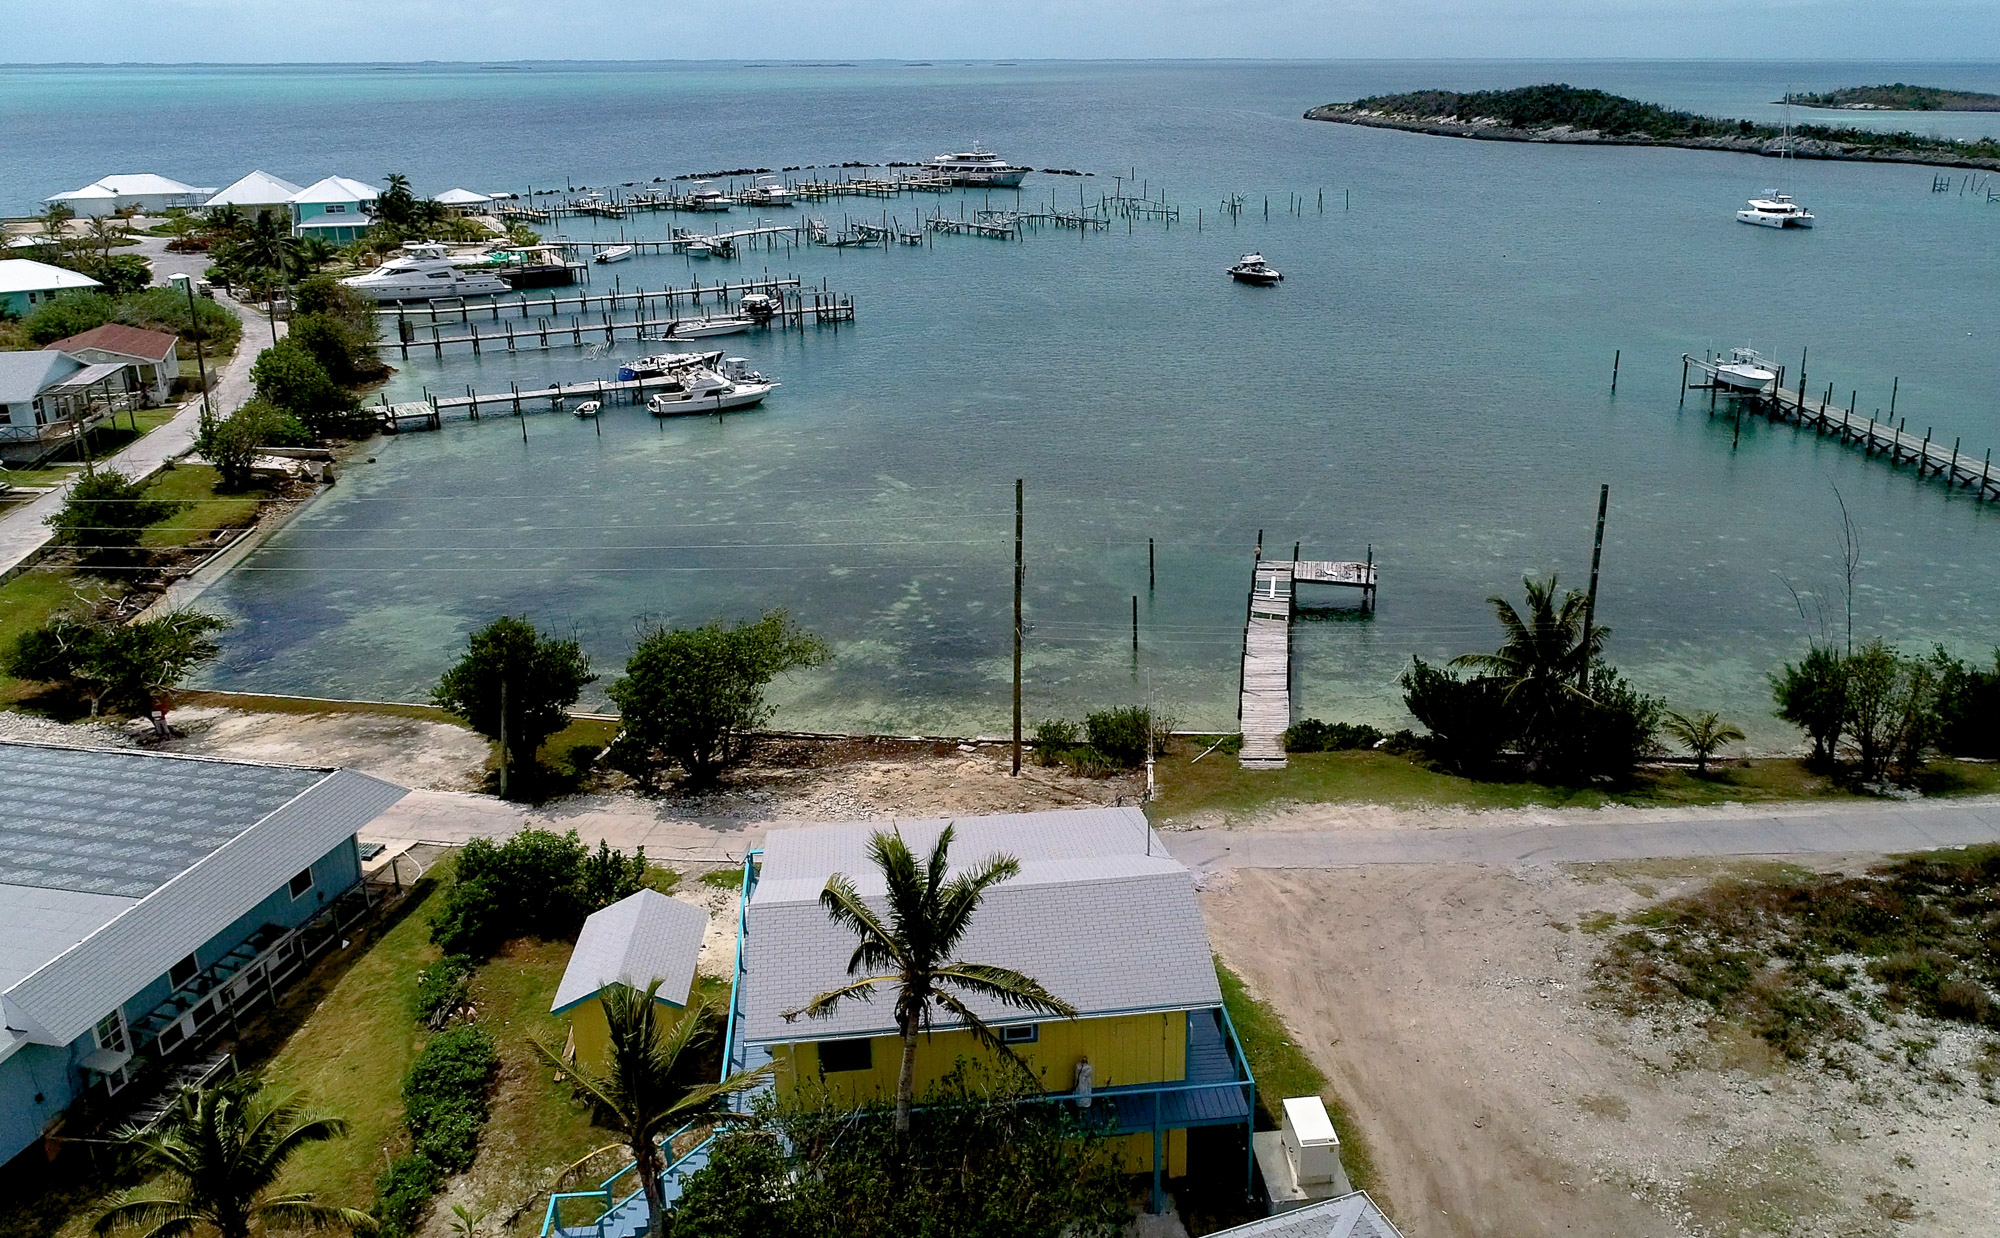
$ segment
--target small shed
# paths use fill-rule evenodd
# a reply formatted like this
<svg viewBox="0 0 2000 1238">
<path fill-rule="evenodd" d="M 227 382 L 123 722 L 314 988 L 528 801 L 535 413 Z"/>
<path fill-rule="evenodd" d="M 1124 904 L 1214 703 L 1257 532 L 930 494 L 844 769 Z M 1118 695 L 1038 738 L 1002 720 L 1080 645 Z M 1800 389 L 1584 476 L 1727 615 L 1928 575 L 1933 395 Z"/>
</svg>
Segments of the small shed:
<svg viewBox="0 0 2000 1238">
<path fill-rule="evenodd" d="M 616 983 L 642 990 L 658 979 L 657 1001 L 678 1009 L 686 1006 L 709 916 L 703 908 L 646 888 L 587 917 L 549 1010 L 553 1014 L 571 1015 L 570 1048 L 576 1060 L 589 1067 L 601 1067 L 608 1056 L 608 1032 L 601 1000 L 602 990 Z"/>
<path fill-rule="evenodd" d="M 491 196 L 460 188 L 454 188 L 435 195 L 433 200 L 456 214 L 465 215 L 479 214 L 492 200 Z"/>
</svg>

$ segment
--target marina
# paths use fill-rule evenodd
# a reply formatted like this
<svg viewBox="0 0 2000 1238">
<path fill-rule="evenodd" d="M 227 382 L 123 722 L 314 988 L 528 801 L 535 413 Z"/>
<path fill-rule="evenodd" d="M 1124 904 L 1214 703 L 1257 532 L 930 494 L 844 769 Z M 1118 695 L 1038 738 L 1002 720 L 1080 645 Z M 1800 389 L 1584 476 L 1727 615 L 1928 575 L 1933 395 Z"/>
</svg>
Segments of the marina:
<svg viewBox="0 0 2000 1238">
<path fill-rule="evenodd" d="M 428 323 L 428 335 L 418 324 L 398 318 L 393 345 L 407 358 L 412 348 L 428 348 L 441 358 L 446 347 L 469 347 L 475 357 L 492 348 L 506 351 L 611 345 L 622 337 L 637 340 L 672 338 L 684 324 L 698 330 L 715 324 L 715 315 L 646 317 L 642 308 L 634 311 L 635 316 L 621 318 L 608 308 L 595 320 L 572 313 L 559 322 L 548 316 L 532 320 L 495 318 L 503 325 L 498 329 L 482 329 L 468 317 L 459 322 L 457 331 L 446 335 L 447 324 L 434 320 Z M 855 321 L 854 298 L 827 291 L 788 292 L 771 292 L 772 306 L 763 315 L 763 325 L 802 329 L 809 325 L 838 325 Z"/>
</svg>

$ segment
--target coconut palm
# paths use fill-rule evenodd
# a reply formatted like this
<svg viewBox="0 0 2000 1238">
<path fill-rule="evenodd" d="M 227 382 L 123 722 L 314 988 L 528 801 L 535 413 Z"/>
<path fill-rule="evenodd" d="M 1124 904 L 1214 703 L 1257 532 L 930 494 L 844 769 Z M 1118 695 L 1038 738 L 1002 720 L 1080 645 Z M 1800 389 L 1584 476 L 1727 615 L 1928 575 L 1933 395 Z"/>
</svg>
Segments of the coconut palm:
<svg viewBox="0 0 2000 1238">
<path fill-rule="evenodd" d="M 100 1235 L 125 1226 L 143 1227 L 144 1238 L 180 1238 L 207 1226 L 224 1238 L 249 1238 L 253 1221 L 265 1229 L 346 1229 L 371 1233 L 377 1225 L 365 1212 L 318 1203 L 310 1193 L 273 1194 L 269 1190 L 289 1160 L 306 1146 L 343 1136 L 346 1124 L 337 1118 L 310 1115 L 293 1099 L 263 1095 L 255 1076 L 242 1076 L 216 1086 L 183 1091 L 165 1117 L 151 1132 L 128 1127 L 118 1137 L 141 1150 L 140 1169 L 157 1180 L 120 1194 L 98 1215 L 92 1230 Z"/>
<path fill-rule="evenodd" d="M 1746 739 L 1744 732 L 1734 725 L 1723 721 L 1717 713 L 1711 711 L 1688 715 L 1669 711 L 1661 725 L 1667 734 L 1682 744 L 1697 761 L 1697 774 L 1705 774 L 1708 761 L 1713 753 L 1725 745 Z"/>
<path fill-rule="evenodd" d="M 1047 992 L 1037 980 L 1005 967 L 961 961 L 953 957 L 987 891 L 1019 873 L 1019 860 L 999 853 L 947 881 L 953 826 L 942 830 L 927 860 L 918 860 L 897 831 L 873 834 L 868 853 L 886 883 L 887 923 L 863 900 L 851 879 L 838 872 L 829 878 L 819 900 L 831 918 L 861 937 L 846 967 L 852 982 L 814 997 L 805 1007 L 784 1013 L 785 1019 L 830 1017 L 847 999 L 869 1000 L 877 988 L 895 989 L 895 1020 L 903 1047 L 896 1096 L 895 1130 L 907 1133 L 914 1096 L 914 1067 L 918 1032 L 931 1029 L 935 1008 L 963 1023 L 974 1039 L 1006 1057 L 1014 1056 L 964 998 L 985 998 L 1006 1007 L 1075 1018 L 1075 1008 Z"/>
<path fill-rule="evenodd" d="M 688 1065 L 681 1058 L 712 1035 L 720 1014 L 711 1000 L 698 996 L 669 1027 L 657 995 L 660 982 L 656 979 L 643 991 L 621 984 L 608 985 L 600 998 L 607 1023 L 610 1061 L 600 1074 L 566 1061 L 560 1052 L 539 1040 L 533 1041 L 537 1050 L 570 1078 L 600 1109 L 599 1123 L 617 1131 L 621 1139 L 593 1150 L 564 1170 L 565 1179 L 602 1154 L 622 1146 L 629 1150 L 648 1206 L 648 1233 L 657 1233 L 665 1210 L 660 1178 L 665 1167 L 660 1141 L 689 1120 L 712 1110 L 723 1096 L 754 1086 L 772 1067 L 731 1074 L 719 1083 L 693 1084 L 687 1078 Z"/>
<path fill-rule="evenodd" d="M 1503 630 L 1503 641 L 1496 653 L 1470 653 L 1453 659 L 1451 665 L 1475 669 L 1500 681 L 1504 703 L 1517 720 L 1529 750 L 1539 755 L 1546 742 L 1561 731 L 1560 720 L 1570 712 L 1569 708 L 1588 696 L 1584 675 L 1601 654 L 1610 629 L 1593 622 L 1587 640 L 1583 630 L 1587 602 L 1583 594 L 1571 589 L 1558 595 L 1559 577 L 1553 574 L 1544 582 L 1525 577 L 1526 609 L 1518 611 L 1508 599 L 1496 594 L 1488 599 Z"/>
</svg>

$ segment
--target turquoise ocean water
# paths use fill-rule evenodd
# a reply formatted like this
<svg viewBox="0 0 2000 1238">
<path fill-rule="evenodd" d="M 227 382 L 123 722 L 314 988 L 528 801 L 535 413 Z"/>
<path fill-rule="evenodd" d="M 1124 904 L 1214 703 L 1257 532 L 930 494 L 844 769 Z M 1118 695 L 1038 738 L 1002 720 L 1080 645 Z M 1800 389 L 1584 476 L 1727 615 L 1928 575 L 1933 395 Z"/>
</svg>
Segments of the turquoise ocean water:
<svg viewBox="0 0 2000 1238">
<path fill-rule="evenodd" d="M 1681 353 L 1749 343 L 1855 397 L 1864 417 L 1896 395 L 1897 414 L 1976 454 L 2000 445 L 1993 297 L 2000 288 L 2000 204 L 1930 190 L 1930 168 L 1803 162 L 1785 176 L 1821 224 L 1803 235 L 1741 227 L 1732 211 L 1780 175 L 1772 162 L 1724 153 L 1472 143 L 1301 121 L 1307 106 L 1391 90 L 1568 81 L 1713 113 L 1775 119 L 1782 91 L 1901 79 L 2000 91 L 2000 65 L 1359 62 L 1314 64 L 608 65 L 0 70 L 0 210 L 122 170 L 221 185 L 257 165 L 295 180 L 406 171 L 425 191 L 641 181 L 704 168 L 922 158 L 978 140 L 1018 161 L 1099 175 L 1029 178 L 1022 204 L 1094 199 L 1132 171 L 1183 209 L 1182 222 L 1094 234 L 1043 231 L 1018 244 L 949 237 L 922 249 L 758 253 L 698 274 L 792 273 L 857 297 L 855 326 L 726 341 L 785 384 L 761 413 L 663 423 L 618 406 L 596 427 L 562 416 L 500 418 L 390 439 L 207 598 L 241 620 L 212 681 L 244 689 L 411 699 L 421 695 L 472 627 L 505 610 L 578 635 L 610 671 L 642 628 L 785 607 L 836 643 L 835 662 L 782 687 L 780 721 L 801 727 L 998 730 L 1007 713 L 1013 479 L 1026 478 L 1030 717 L 1148 699 L 1196 726 L 1231 722 L 1251 548 L 1355 558 L 1371 545 L 1384 573 L 1378 613 L 1302 623 L 1293 642 L 1301 708 L 1325 717 L 1398 722 L 1394 676 L 1407 661 L 1491 644 L 1485 596 L 1552 569 L 1582 584 L 1599 482 L 1613 491 L 1600 613 L 1632 678 L 1683 707 L 1721 707 L 1773 741 L 1762 676 L 1808 637 L 1794 594 L 1838 608 L 1838 490 L 1861 530 L 1858 626 L 1916 648 L 1938 640 L 1970 654 L 2000 641 L 2000 510 L 1785 427 L 1731 424 L 1678 392 Z M 574 351 L 399 360 L 389 397 L 610 377 L 629 344 L 604 357 Z M 650 288 L 698 273 L 685 259 L 637 259 L 596 277 Z M 1234 287 L 1221 268 L 1255 248 L 1288 274 L 1277 290 Z M 834 224 L 939 205 L 927 198 L 808 206 Z M 664 236 L 675 216 L 560 225 L 571 236 Z M 2000 117 L 1917 117 L 1921 129 L 1976 136 Z M 1252 205 L 1233 223 L 1214 214 L 1229 193 Z M 1129 645 L 1133 595 L 1140 597 L 1140 652 Z M 1147 588 L 1147 539 L 1157 545 L 1157 586 Z"/>
</svg>

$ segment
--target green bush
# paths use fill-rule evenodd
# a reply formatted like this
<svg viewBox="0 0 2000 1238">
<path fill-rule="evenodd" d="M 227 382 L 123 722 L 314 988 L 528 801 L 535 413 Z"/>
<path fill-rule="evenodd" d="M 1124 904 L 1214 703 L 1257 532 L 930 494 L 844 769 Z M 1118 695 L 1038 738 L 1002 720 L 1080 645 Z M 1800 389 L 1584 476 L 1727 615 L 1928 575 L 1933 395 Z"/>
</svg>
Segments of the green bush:
<svg viewBox="0 0 2000 1238">
<path fill-rule="evenodd" d="M 443 1185 L 444 1173 L 431 1160 L 417 1153 L 409 1153 L 394 1158 L 379 1174 L 376 1185 L 377 1198 L 371 1211 L 380 1227 L 380 1238 L 410 1238 L 417 1230 L 428 1202 Z"/>
<path fill-rule="evenodd" d="M 172 332 L 183 339 L 182 356 L 192 353 L 197 337 L 209 353 L 232 351 L 240 341 L 243 325 L 234 312 L 214 300 L 196 296 L 191 311 L 187 292 L 177 287 L 161 287 L 142 290 L 120 299 L 115 314 L 116 320 L 130 325 Z"/>
<path fill-rule="evenodd" d="M 573 830 L 565 834 L 529 828 L 498 844 L 486 839 L 473 839 L 460 853 L 452 884 L 443 892 L 432 921 L 431 939 L 448 953 L 483 958 L 505 941 L 522 935 L 557 940 L 575 935 L 586 915 L 636 892 L 644 884 L 647 866 L 642 847 L 629 859 L 602 842 L 595 855 L 586 849 Z"/>
<path fill-rule="evenodd" d="M 355 430 L 361 416 L 354 398 L 335 382 L 315 356 L 297 341 L 287 338 L 261 352 L 250 371 L 259 397 L 290 413 L 318 437 L 337 437 Z"/>
<path fill-rule="evenodd" d="M 1074 722 L 1064 719 L 1050 719 L 1037 724 L 1033 744 L 1035 756 L 1038 763 L 1045 766 L 1055 766 L 1063 763 L 1069 752 L 1077 746 L 1079 739 L 1079 728 Z"/>
<path fill-rule="evenodd" d="M 436 1034 L 427 1042 L 405 1078 L 402 1091 L 405 1108 L 405 1123 L 411 1134 L 416 1152 L 447 1172 L 462 1172 L 470 1167 L 477 1150 L 477 1135 L 488 1114 L 488 1091 L 499 1066 L 492 1036 L 477 1025 L 461 1025 Z"/>
<path fill-rule="evenodd" d="M 1496 681 L 1485 676 L 1462 679 L 1448 669 L 1414 657 L 1412 666 L 1400 677 L 1407 708 L 1430 733 L 1427 751 L 1434 759 L 1462 774 L 1478 773 L 1489 766 L 1514 733 L 1514 725 L 1502 689 Z"/>
<path fill-rule="evenodd" d="M 1151 750 L 1153 723 L 1151 712 L 1143 706 L 1128 706 L 1088 714 L 1083 727 L 1086 743 L 1108 759 L 1124 767 L 1135 767 L 1143 763 Z"/>
<path fill-rule="evenodd" d="M 273 446 L 302 446 L 312 442 L 312 436 L 292 414 L 261 398 L 253 398 L 228 416 L 219 420 L 204 418 L 195 441 L 196 449 L 218 470 L 222 486 L 227 489 L 240 489 L 249 483 L 251 470 L 262 449 Z"/>
<path fill-rule="evenodd" d="M 1939 681 L 1937 697 L 1937 744 L 1942 751 L 1958 756 L 1992 759 L 2000 758 L 2000 648 L 1995 651 L 1991 670 L 1950 658 L 1940 646 L 1933 654 Z"/>
<path fill-rule="evenodd" d="M 104 468 L 74 482 L 61 508 L 47 518 L 55 544 L 76 547 L 86 562 L 102 559 L 121 561 L 138 543 L 147 528 L 185 509 L 186 503 L 150 497 L 148 481 L 130 479 L 114 469 Z"/>
<path fill-rule="evenodd" d="M 1376 748 L 1384 739 L 1384 733 L 1366 724 L 1330 723 L 1308 718 L 1292 725 L 1282 736 L 1283 747 L 1289 754 Z"/>
<path fill-rule="evenodd" d="M 432 1028 L 440 1028 L 465 1001 L 472 968 L 472 960 L 464 954 L 449 955 L 419 972 L 415 997 L 416 1020 Z"/>
<path fill-rule="evenodd" d="M 46 301 L 29 311 L 22 320 L 22 331 L 35 346 L 39 347 L 111 322 L 116 306 L 111 297 L 96 291 L 71 291 Z"/>
</svg>

